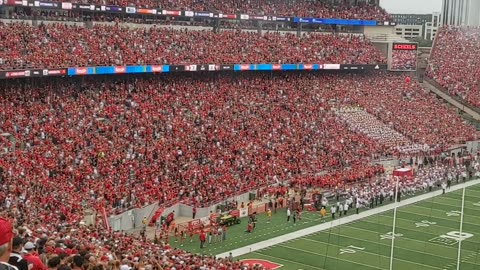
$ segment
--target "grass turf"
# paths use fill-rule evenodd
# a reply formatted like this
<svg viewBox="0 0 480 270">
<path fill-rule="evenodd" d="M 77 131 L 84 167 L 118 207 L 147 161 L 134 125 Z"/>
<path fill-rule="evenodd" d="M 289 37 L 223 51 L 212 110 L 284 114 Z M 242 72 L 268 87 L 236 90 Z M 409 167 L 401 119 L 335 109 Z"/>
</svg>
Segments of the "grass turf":
<svg viewBox="0 0 480 270">
<path fill-rule="evenodd" d="M 262 259 L 282 265 L 281 269 L 296 270 L 300 269 L 353 270 L 389 269 L 390 257 L 391 237 L 388 233 L 392 231 L 393 211 L 389 211 L 360 220 L 277 245 L 239 257 L 238 259 Z M 460 190 L 397 209 L 397 217 L 393 269 L 402 270 L 456 269 L 457 259 L 462 191 Z M 463 229 L 465 239 L 461 243 L 461 259 L 460 270 L 480 270 L 480 185 L 466 189 Z M 285 226 L 285 219 L 281 225 L 285 228 L 281 234 L 288 233 L 292 226 Z M 239 247 L 232 244 L 231 249 Z M 318 216 L 311 215 L 312 220 Z"/>
</svg>

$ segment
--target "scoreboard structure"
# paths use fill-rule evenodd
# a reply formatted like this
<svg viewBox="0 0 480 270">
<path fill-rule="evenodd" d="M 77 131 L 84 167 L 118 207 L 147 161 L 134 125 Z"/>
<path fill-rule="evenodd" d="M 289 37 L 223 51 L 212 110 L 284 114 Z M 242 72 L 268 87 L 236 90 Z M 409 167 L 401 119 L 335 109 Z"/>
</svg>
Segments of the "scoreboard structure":
<svg viewBox="0 0 480 270">
<path fill-rule="evenodd" d="M 388 67 L 389 71 L 416 71 L 417 67 L 418 43 L 396 43 L 394 42 L 389 44 Z"/>
</svg>

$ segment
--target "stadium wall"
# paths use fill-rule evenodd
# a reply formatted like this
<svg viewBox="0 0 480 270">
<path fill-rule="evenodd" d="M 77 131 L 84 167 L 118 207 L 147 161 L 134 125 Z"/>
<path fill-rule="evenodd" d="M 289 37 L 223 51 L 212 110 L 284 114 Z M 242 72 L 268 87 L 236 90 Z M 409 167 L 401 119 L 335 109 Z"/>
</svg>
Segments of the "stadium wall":
<svg viewBox="0 0 480 270">
<path fill-rule="evenodd" d="M 480 140 L 478 141 L 471 141 L 467 142 L 467 150 L 471 152 L 471 153 L 475 153 L 479 151 L 480 151 Z"/>
<path fill-rule="evenodd" d="M 149 205 L 142 208 L 138 208 L 127 211 L 121 214 L 112 216 L 107 219 L 109 225 L 112 230 L 117 231 L 121 230 L 126 231 L 141 227 L 142 223 L 143 216 L 149 217 L 158 207 L 158 202 L 153 204 Z"/>
<path fill-rule="evenodd" d="M 160 207 L 158 203 L 152 204 L 141 208 L 137 208 L 130 210 L 118 215 L 111 216 L 107 218 L 109 224 L 113 231 L 117 231 L 121 230 L 126 231 L 141 227 L 143 216 L 150 220 L 152 216 Z M 228 200 L 234 199 L 240 203 L 249 201 L 250 193 L 256 193 L 256 189 L 234 197 L 225 199 L 208 207 L 201 208 L 197 208 L 196 218 L 209 217 L 210 211 L 215 212 L 217 211 L 219 205 Z M 163 210 L 164 215 L 175 211 L 175 217 L 181 216 L 192 217 L 193 207 L 185 204 L 178 203 Z"/>
<path fill-rule="evenodd" d="M 363 29 L 363 33 L 366 35 L 376 35 L 383 34 L 387 35 L 394 34 L 394 26 L 364 26 Z"/>
</svg>

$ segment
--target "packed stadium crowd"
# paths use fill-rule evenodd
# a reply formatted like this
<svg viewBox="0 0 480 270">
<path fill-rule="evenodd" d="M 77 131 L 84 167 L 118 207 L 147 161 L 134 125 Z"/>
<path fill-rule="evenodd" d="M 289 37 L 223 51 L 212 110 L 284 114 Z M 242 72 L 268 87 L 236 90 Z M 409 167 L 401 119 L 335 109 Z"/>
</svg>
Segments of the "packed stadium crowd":
<svg viewBox="0 0 480 270">
<path fill-rule="evenodd" d="M 245 63 L 295 63 L 370 64 L 385 63 L 386 59 L 382 55 L 364 36 L 353 35 L 305 34 L 300 38 L 292 35 L 283 35 L 276 33 L 267 33 L 260 35 L 256 33 L 237 31 L 222 31 L 218 33 L 207 31 L 176 30 L 158 27 L 129 29 L 123 26 L 113 26 L 97 25 L 92 29 L 61 24 L 43 25 L 36 27 L 21 23 L 8 24 L 0 23 L 0 53 L 1 63 L 0 68 L 7 69 L 26 67 L 54 68 L 63 67 L 141 64 L 222 64 Z M 26 39 L 25 36 L 36 37 Z M 218 46 L 220 41 L 223 46 Z"/>
<path fill-rule="evenodd" d="M 10 152 L 3 154 L 0 163 L 2 183 L 0 198 L 8 216 L 16 219 L 16 224 L 28 225 L 32 231 L 40 230 L 36 237 L 58 229 L 78 231 L 83 240 L 93 244 L 102 240 L 102 248 L 111 238 L 121 239 L 122 252 L 137 258 L 142 250 L 149 250 L 143 244 L 125 253 L 138 240 L 128 237 L 123 238 L 91 228 L 76 228 L 85 208 L 104 209 L 110 214 L 116 209 L 138 207 L 155 202 L 165 205 L 181 202 L 200 207 L 249 190 L 287 179 L 313 182 L 318 186 L 335 188 L 358 180 L 369 179 L 383 172 L 383 167 L 367 164 L 373 159 L 401 154 L 397 151 L 363 134 L 350 131 L 334 112 L 333 108 L 358 105 L 414 142 L 430 145 L 433 154 L 452 144 L 475 138 L 475 131 L 455 115 L 455 111 L 437 101 L 414 82 L 405 85 L 405 76 L 392 74 L 340 74 L 284 73 L 261 75 L 246 73 L 234 76 L 205 74 L 185 76 L 179 75 L 114 78 L 99 77 L 94 79 L 47 81 L 29 84 L 7 81 L 2 82 L 0 125 L 2 134 L 11 134 L 1 137 L 0 148 L 9 148 Z M 209 259 L 186 254 L 174 250 L 162 254 L 168 255 L 167 264 L 176 267 L 181 262 L 208 264 Z M 59 231 L 57 237 L 65 237 L 65 231 Z M 411 115 L 421 115 L 417 122 Z M 322 170 L 324 175 L 316 176 Z"/>
<path fill-rule="evenodd" d="M 52 2 L 68 2 L 88 4 L 115 5 L 124 7 L 133 5 L 138 8 L 158 8 L 170 10 L 204 11 L 217 12 L 225 14 L 235 14 L 239 13 L 251 15 L 265 15 L 309 17 L 322 18 L 330 18 L 353 19 L 387 21 L 392 20 L 390 16 L 385 10 L 378 6 L 359 2 L 355 4 L 351 4 L 322 0 L 313 1 L 293 0 L 284 1 L 282 0 L 263 0 L 241 1 L 227 0 L 229 1 L 215 0 L 206 0 L 202 1 L 194 0 L 183 0 L 179 1 L 167 0 L 144 0 L 132 2 L 127 0 L 109 0 L 105 1 L 95 0 L 80 1 L 56 0 L 52 0 Z"/>
<path fill-rule="evenodd" d="M 463 123 L 453 110 L 438 102 L 414 83 L 403 89 L 398 89 L 398 85 L 403 83 L 404 77 L 384 74 L 377 76 L 348 75 L 280 74 L 275 76 L 243 74 L 237 77 L 206 75 L 196 77 L 168 76 L 161 79 L 107 80 L 103 83 L 86 82 L 80 87 L 76 82 L 48 83 L 35 87 L 12 83 L 5 84 L 1 101 L 3 110 L 0 119 L 3 133 L 13 134 L 17 151 L 8 153 L 0 160 L 5 184 L 26 187 L 20 193 L 29 193 L 30 203 L 44 206 L 45 211 L 36 210 L 33 214 L 47 219 L 56 217 L 52 208 L 63 213 L 67 220 L 77 220 L 83 205 L 103 206 L 109 210 L 115 207 L 137 207 L 156 201 L 166 203 L 184 200 L 188 203 L 204 205 L 239 192 L 298 175 L 309 175 L 325 170 L 333 171 L 381 157 L 399 155 L 398 151 L 381 142 L 349 130 L 331 110 L 332 106 L 358 104 L 393 128 L 417 143 L 429 145 L 433 151 L 441 151 L 444 147 L 475 138 L 476 134 L 472 127 Z M 12 142 L 3 136 L 1 146 L 12 149 Z M 418 121 L 412 121 L 411 115 L 423 115 Z M 83 199 L 75 195 L 90 194 Z M 38 189 L 44 191 L 41 195 L 34 193 Z M 346 178 L 353 180 L 359 178 L 354 175 Z M 389 97 L 379 101 L 378 95 Z M 8 196 L 5 191 L 0 198 Z"/>
<path fill-rule="evenodd" d="M 0 247 L 11 241 L 14 254 L 22 256 L 34 266 L 17 270 L 163 270 L 237 270 L 261 270 L 261 267 L 243 265 L 232 258 L 216 258 L 175 249 L 164 243 L 151 243 L 139 236 L 109 231 L 102 227 L 98 217 L 97 226 L 87 225 L 82 221 L 86 209 L 112 214 L 154 203 L 164 206 L 181 203 L 197 207 L 204 207 L 242 193 L 288 180 L 294 185 L 345 190 L 364 206 L 374 197 L 391 194 L 394 184 L 383 177 L 384 167 L 370 162 L 384 157 L 435 156 L 452 145 L 479 138 L 479 134 L 459 117 L 453 109 L 439 102 L 416 82 L 406 81 L 403 74 L 371 73 L 278 73 L 272 74 L 184 74 L 81 78 L 0 82 L 0 217 Z M 274 33 L 263 34 L 235 31 L 207 31 L 175 30 L 156 26 L 149 28 L 129 28 L 123 25 L 68 26 L 62 23 L 33 26 L 22 23 L 0 23 L 0 69 L 45 68 L 128 65 L 268 63 L 386 64 L 386 58 L 363 35 L 351 35 L 310 33 L 299 36 Z M 332 4 L 328 1 L 272 0 L 237 1 L 204 0 L 165 1 L 87 0 L 80 3 L 106 4 L 175 10 L 216 11 L 226 14 L 235 13 L 390 21 L 390 17 L 381 7 L 364 4 Z M 452 167 L 437 162 L 420 171 L 415 179 L 402 179 L 402 191 L 428 187 L 444 178 L 454 178 L 465 173 L 465 166 Z M 361 115 L 344 117 L 337 112 L 352 107 L 359 108 Z M 432 77 L 448 67 L 433 63 Z M 462 38 L 468 42 L 479 36 L 467 31 Z M 467 56 L 476 47 L 471 43 L 462 52 Z M 401 64 L 411 64 L 407 56 L 401 55 Z M 440 54 L 444 45 L 439 40 L 435 52 Z M 58 18 L 59 14 L 48 11 L 49 16 Z M 454 88 L 463 92 L 468 86 Z"/>
<path fill-rule="evenodd" d="M 447 26 L 440 29 L 437 35 L 431 55 L 427 72 L 427 76 L 433 79 L 448 90 L 450 94 L 464 100 L 475 107 L 480 108 L 480 58 L 479 54 L 480 46 L 480 28 L 476 27 L 449 27 Z"/>
<path fill-rule="evenodd" d="M 133 235 L 127 235 L 122 232 L 111 233 L 103 229 L 97 229 L 91 226 L 78 226 L 70 227 L 60 225 L 56 226 L 42 225 L 38 222 L 34 225 L 16 225 L 17 220 L 12 216 L 0 219 L 0 231 L 2 235 L 0 242 L 1 247 L 11 242 L 13 250 L 10 263 L 18 267 L 18 270 L 26 270 L 30 269 L 39 270 L 51 269 L 68 270 L 76 269 L 91 270 L 126 270 L 130 269 L 161 270 L 210 270 L 214 269 L 223 270 L 259 270 L 264 268 L 252 266 L 245 266 L 241 263 L 230 258 L 217 258 L 213 256 L 193 254 L 163 245 L 146 242 Z M 12 270 L 17 270 L 13 268 L 6 268 Z"/>
</svg>

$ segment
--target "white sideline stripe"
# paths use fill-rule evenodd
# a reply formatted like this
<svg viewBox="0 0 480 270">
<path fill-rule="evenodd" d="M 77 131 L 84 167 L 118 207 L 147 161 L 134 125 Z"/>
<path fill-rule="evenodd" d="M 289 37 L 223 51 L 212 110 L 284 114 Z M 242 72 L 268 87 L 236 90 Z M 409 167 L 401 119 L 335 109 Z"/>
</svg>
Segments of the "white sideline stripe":
<svg viewBox="0 0 480 270">
<path fill-rule="evenodd" d="M 358 214 L 354 214 L 331 221 L 300 230 L 280 236 L 243 247 L 222 253 L 217 255 L 217 258 L 223 258 L 228 257 L 230 252 L 231 252 L 233 256 L 237 257 L 275 245 L 291 240 L 299 238 L 321 231 L 330 229 L 334 227 L 355 221 L 381 213 L 394 209 L 396 204 L 399 207 L 405 206 L 424 200 L 429 199 L 442 194 L 442 190 L 438 190 L 411 198 L 403 200 L 399 203 L 393 203 L 370 210 L 362 212 Z M 468 187 L 480 184 L 480 179 L 479 179 L 460 184 L 453 186 L 449 192 L 460 190 L 465 187 Z"/>
</svg>

